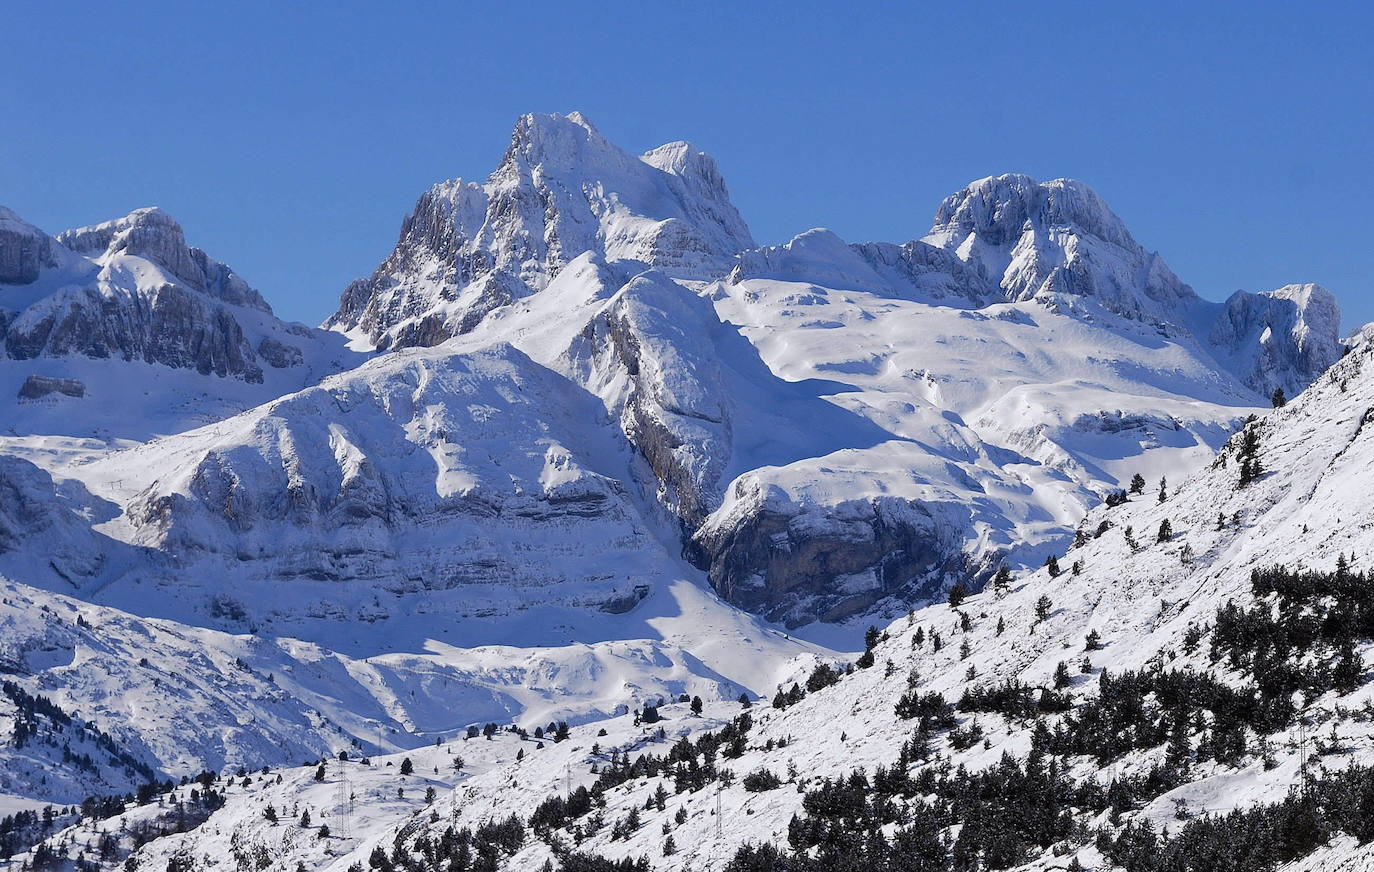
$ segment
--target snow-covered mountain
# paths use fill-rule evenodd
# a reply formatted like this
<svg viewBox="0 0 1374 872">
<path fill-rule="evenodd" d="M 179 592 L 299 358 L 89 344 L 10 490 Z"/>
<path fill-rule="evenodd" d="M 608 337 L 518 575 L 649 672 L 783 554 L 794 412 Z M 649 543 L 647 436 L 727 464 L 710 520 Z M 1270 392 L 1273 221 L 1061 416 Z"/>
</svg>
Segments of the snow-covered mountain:
<svg viewBox="0 0 1374 872">
<path fill-rule="evenodd" d="M 563 268 L 584 253 L 593 252 L 612 262 L 631 262 L 685 276 L 706 276 L 727 269 L 733 254 L 753 246 L 749 230 L 731 203 L 715 161 L 686 142 L 669 143 L 635 158 L 607 141 L 584 116 L 575 112 L 568 115 L 525 115 L 517 123 L 506 156 L 483 185 L 454 178 L 427 190 L 403 224 L 396 248 L 371 277 L 350 284 L 326 326 L 364 336 L 378 348 L 430 345 L 469 331 L 488 313 L 543 289 Z"/>
<path fill-rule="evenodd" d="M 1006 553 L 1031 563 L 1095 501 L 1136 472 L 1182 474 L 1219 445 L 1235 421 L 1266 402 L 1276 386 L 1293 396 L 1340 354 L 1335 301 L 1322 289 L 1234 295 L 1226 305 L 1204 301 L 1138 242 L 1098 196 L 1081 182 L 1009 175 L 979 180 L 940 204 L 928 234 L 907 244 L 846 244 L 827 231 L 810 231 L 782 246 L 754 248 L 711 159 L 680 143 L 634 158 L 604 140 L 581 115 L 522 117 L 503 162 L 485 185 L 446 181 L 425 194 L 406 220 L 397 247 L 371 278 L 350 285 L 329 325 L 382 348 L 435 344 L 457 335 L 464 350 L 506 341 L 601 395 L 626 439 L 648 464 L 648 485 L 682 526 L 688 556 L 732 602 L 794 625 L 903 603 L 968 576 L 984 574 Z M 566 336 L 524 326 L 562 320 L 581 327 L 584 305 L 645 282 L 646 267 L 658 288 L 661 358 L 684 364 L 693 404 L 646 417 L 639 404 L 654 388 L 615 398 L 591 381 Z M 589 318 L 580 344 L 606 361 L 633 348 L 615 328 L 623 318 Z M 691 228 L 692 244 L 663 245 L 665 226 Z M 711 300 L 714 315 L 687 301 L 685 289 Z M 764 397 L 741 401 L 763 374 Z M 703 350 L 697 336 L 733 337 Z M 783 400 L 807 392 L 821 405 Z"/>
<path fill-rule="evenodd" d="M 66 231 L 54 238 L 0 207 L 0 332 L 4 338 L 0 363 L 0 391 L 19 402 L 5 418 L 2 436 L 92 437 L 101 440 L 144 440 L 228 415 L 320 380 L 327 373 L 357 365 L 366 356 L 347 350 L 342 336 L 276 319 L 262 296 L 228 267 L 187 243 L 181 227 L 161 209 L 139 209 L 115 221 Z"/>
<path fill-rule="evenodd" d="M 23 821 L 23 847 L 53 828 L 38 866 L 59 855 L 174 867 L 441 868 L 438 845 L 497 855 L 508 868 L 576 867 L 571 847 L 616 859 L 653 855 L 655 868 L 721 868 L 744 842 L 788 844 L 792 815 L 814 815 L 816 779 L 892 763 L 914 724 L 893 707 L 906 689 L 958 695 L 1011 679 L 1051 687 L 1088 706 L 1099 674 L 1172 662 L 1243 685 L 1256 677 L 1244 657 L 1213 668 L 1202 645 L 1226 600 L 1250 602 L 1249 570 L 1301 559 L 1321 567 L 1363 541 L 1360 436 L 1369 390 L 1362 333 L 1342 344 L 1335 298 L 1314 284 L 1208 302 L 1180 280 L 1082 182 L 1002 176 L 977 181 L 944 201 L 921 239 L 850 244 L 819 228 L 776 246 L 755 246 L 712 158 L 681 142 L 630 156 L 576 115 L 522 117 L 505 158 L 484 184 L 446 181 L 425 192 L 378 271 L 348 287 L 325 331 L 279 322 L 259 294 L 155 209 L 53 236 L 0 212 L 0 388 L 15 397 L 0 433 L 0 662 L 13 687 L 0 700 L 0 767 L 0 811 L 133 789 L 148 778 L 270 767 L 346 752 L 375 760 L 217 784 L 153 788 L 105 824 Z M 1018 829 L 1024 856 L 1101 864 L 1124 820 L 1163 821 L 1175 803 L 1218 810 L 1281 795 L 1295 775 L 1269 720 L 1247 726 L 1263 765 L 1189 729 L 1192 769 L 1160 789 L 1151 732 L 1110 760 L 1133 799 L 1109 814 L 1090 785 L 1107 761 L 1059 744 L 1055 770 L 1085 791 L 1051 846 Z M 930 739 L 947 762 L 981 770 L 1078 714 L 941 710 Z M 477 828 L 601 776 L 604 826 L 551 815 L 537 841 Z M 744 727 L 738 697 L 765 698 L 853 648 L 867 623 L 888 627 L 871 652 L 877 663 L 777 708 L 754 706 Z M 627 754 L 662 753 L 679 737 L 703 743 L 656 797 L 655 763 L 622 780 Z M 1302 716 L 1365 737 L 1327 689 L 1309 688 Z M 570 739 L 507 734 L 461 742 L 472 724 L 538 725 L 570 721 Z M 288 805 L 332 818 L 328 837 L 268 819 Z M 1078 669 L 1083 636 L 1093 629 L 1108 643 L 1062 688 L 1059 660 Z M 784 791 L 717 777 L 721 769 L 798 780 Z M 951 806 L 940 811 L 949 839 L 983 831 Z M 1151 486 L 1122 506 L 1101 505 L 1139 473 Z M 1009 590 L 981 590 L 1001 567 L 1020 574 Z M 657 699 L 668 718 L 662 737 L 641 715 Z M 362 801 L 339 799 L 345 775 L 367 785 Z M 969 597 L 954 614 L 942 601 L 956 584 Z M 406 755 L 424 778 L 394 782 Z M 1270 413 L 1275 388 L 1296 401 Z M 628 826 L 631 806 L 654 826 Z M 1054 555 L 1063 571 L 1034 570 Z"/>
</svg>

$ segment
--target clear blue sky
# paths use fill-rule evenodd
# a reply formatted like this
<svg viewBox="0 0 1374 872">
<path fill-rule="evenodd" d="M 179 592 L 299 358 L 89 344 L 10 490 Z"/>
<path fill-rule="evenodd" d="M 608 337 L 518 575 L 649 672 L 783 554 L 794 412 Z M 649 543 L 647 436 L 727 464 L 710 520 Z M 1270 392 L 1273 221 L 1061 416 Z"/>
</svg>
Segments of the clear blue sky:
<svg viewBox="0 0 1374 872">
<path fill-rule="evenodd" d="M 761 242 L 779 242 L 811 226 L 828 226 L 847 239 L 904 241 L 923 234 L 940 199 L 974 178 L 1006 171 L 1083 178 L 1103 195 L 1147 248 L 1159 250 L 1180 276 L 1209 298 L 1315 280 L 1337 292 L 1349 326 L 1374 319 L 1374 14 L 1368 4 L 1192 3 L 881 3 L 864 12 L 839 3 L 361 3 L 37 2 L 6 0 L 0 31 L 5 66 L 0 94 L 0 201 L 51 232 L 157 204 L 181 220 L 192 242 L 233 266 L 286 317 L 316 323 L 332 310 L 342 287 L 386 256 L 406 210 L 429 183 L 453 176 L 481 179 L 496 165 L 518 113 L 582 110 L 621 147 L 636 151 L 685 137 L 717 157 L 739 207 Z"/>
</svg>

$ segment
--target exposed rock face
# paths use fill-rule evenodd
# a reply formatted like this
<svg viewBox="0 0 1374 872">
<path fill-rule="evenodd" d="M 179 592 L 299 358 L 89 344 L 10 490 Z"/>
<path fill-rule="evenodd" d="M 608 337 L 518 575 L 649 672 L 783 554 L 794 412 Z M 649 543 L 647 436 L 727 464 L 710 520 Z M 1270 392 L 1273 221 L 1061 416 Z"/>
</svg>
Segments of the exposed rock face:
<svg viewBox="0 0 1374 872">
<path fill-rule="evenodd" d="M 852 246 L 879 274 L 886 276 L 893 285 L 899 288 L 911 287 L 917 298 L 950 305 L 984 305 L 996 299 L 995 289 L 977 272 L 951 252 L 915 239 L 899 246 L 889 243 L 865 243 Z"/>
<path fill-rule="evenodd" d="M 52 240 L 43 231 L 24 221 L 7 208 L 0 206 L 0 284 L 28 284 L 36 280 L 42 268 L 53 266 Z"/>
<path fill-rule="evenodd" d="M 766 500 L 733 524 L 708 526 L 693 540 L 691 554 L 707 571 L 714 589 L 729 602 L 793 627 L 813 621 L 839 621 L 870 608 L 886 597 L 901 596 L 912 600 L 931 593 L 946 576 L 959 577 L 963 569 L 960 545 L 922 503 L 892 498 L 851 501 L 832 506 L 800 506 L 789 501 Z"/>
<path fill-rule="evenodd" d="M 608 305 L 582 332 L 569 353 L 571 368 L 618 416 L 621 431 L 651 468 L 659 502 L 676 515 L 688 531 L 696 529 L 719 504 L 722 475 L 732 447 L 731 399 L 709 336 L 720 325 L 709 303 L 659 273 L 641 274 L 616 293 Z"/>
<path fill-rule="evenodd" d="M 1247 385 L 1265 396 L 1281 387 L 1290 398 L 1303 390 L 1340 358 L 1344 346 L 1339 337 L 1340 311 L 1334 296 L 1317 284 L 1293 284 L 1271 291 L 1254 294 L 1238 291 L 1229 298 L 1209 337 L 1212 343 L 1234 360 L 1233 368 Z"/>
<path fill-rule="evenodd" d="M 261 382 L 263 373 L 239 323 L 229 311 L 180 286 L 166 283 L 140 292 L 104 283 L 94 288 L 66 288 L 20 314 L 9 327 L 5 347 L 10 356 L 20 359 L 73 354 L 96 358 L 116 357 L 196 370 L 202 374 L 239 377 L 250 382 Z"/>
<path fill-rule="evenodd" d="M 301 349 L 297 346 L 283 342 L 269 336 L 263 338 L 257 348 L 257 354 L 270 365 L 275 368 L 288 368 L 301 365 L 304 357 Z"/>
<path fill-rule="evenodd" d="M 27 377 L 19 390 L 18 395 L 20 399 L 38 399 L 56 393 L 70 397 L 79 398 L 84 396 L 86 392 L 86 386 L 80 380 L 45 376 L 35 374 Z"/>
<path fill-rule="evenodd" d="M 7 213 L 0 217 L 0 260 L 14 277 L 32 282 L 42 270 L 51 270 L 52 292 L 17 311 L 0 309 L 4 353 L 15 359 L 76 356 L 153 363 L 256 383 L 264 381 L 263 363 L 279 369 L 302 366 L 304 357 L 301 347 L 264 333 L 294 334 L 298 330 L 275 320 L 262 296 L 226 266 L 186 243 L 182 228 L 160 209 L 139 209 L 118 220 L 64 232 L 54 240 L 27 224 L 23 233 L 13 230 L 22 223 Z M 0 288 L 0 308 L 6 298 Z"/>
<path fill-rule="evenodd" d="M 636 262 L 675 274 L 701 277 L 727 272 L 733 255 L 753 245 L 747 227 L 732 205 L 714 160 L 685 143 L 669 143 L 636 159 L 605 140 L 581 114 L 573 113 L 567 116 L 524 115 L 518 122 L 501 166 L 481 185 L 458 179 L 437 184 L 424 194 L 404 222 L 396 248 L 371 277 L 354 282 L 343 293 L 339 308 L 325 326 L 364 333 L 378 348 L 431 345 L 470 331 L 491 311 L 544 288 L 565 265 L 589 251 L 611 262 Z"/>
</svg>

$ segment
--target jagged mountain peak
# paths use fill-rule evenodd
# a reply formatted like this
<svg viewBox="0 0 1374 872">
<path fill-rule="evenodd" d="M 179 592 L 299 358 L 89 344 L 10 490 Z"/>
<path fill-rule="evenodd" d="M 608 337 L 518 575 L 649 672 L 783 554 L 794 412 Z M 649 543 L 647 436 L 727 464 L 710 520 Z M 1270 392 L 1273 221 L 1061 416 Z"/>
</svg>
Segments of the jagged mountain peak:
<svg viewBox="0 0 1374 872">
<path fill-rule="evenodd" d="M 1008 174 L 976 180 L 942 202 L 936 211 L 931 230 L 921 241 L 950 251 L 977 270 L 1009 300 L 1025 300 L 1058 294 L 1092 297 L 1111 310 L 1131 318 L 1164 323 L 1183 322 L 1187 310 L 1200 300 L 1193 290 L 1177 278 L 1158 255 L 1143 249 L 1101 197 L 1082 181 L 1060 178 L 1042 184 L 1023 174 Z"/>
<path fill-rule="evenodd" d="M 124 255 L 143 257 L 161 266 L 173 277 L 189 287 L 231 304 L 247 307 L 270 313 L 272 309 L 261 296 L 227 266 L 187 243 L 182 226 L 168 213 L 158 206 L 138 208 L 118 219 L 65 231 L 57 236 L 57 241 L 73 252 L 96 259 Z"/>
<path fill-rule="evenodd" d="M 1335 297 L 1320 284 L 1288 284 L 1278 289 L 1256 293 L 1237 291 L 1225 303 L 1221 314 L 1213 325 L 1208 339 L 1248 386 L 1266 396 L 1281 387 L 1288 396 L 1293 396 L 1315 380 L 1343 354 L 1344 344 L 1339 338 L 1340 310 Z"/>
<path fill-rule="evenodd" d="M 1090 233 L 1106 241 L 1127 247 L 1137 245 L 1125 225 L 1090 186 L 1080 180 L 1061 178 L 1042 183 L 1024 174 L 1004 174 L 975 180 L 958 192 L 946 198 L 935 211 L 931 234 L 956 228 L 964 234 L 977 232 L 992 244 L 1016 242 L 1028 222 L 1048 227 L 1063 226 Z"/>
<path fill-rule="evenodd" d="M 596 163 L 624 163 L 631 158 L 603 137 L 593 124 L 578 111 L 565 114 L 524 114 L 518 119 L 512 132 L 510 145 L 502 162 L 502 168 L 517 161 L 533 166 L 541 166 L 547 171 L 566 171 Z"/>
<path fill-rule="evenodd" d="M 564 267 L 589 251 L 607 260 L 656 268 L 680 277 L 709 278 L 727 273 L 737 253 L 754 246 L 747 226 L 732 204 L 715 160 L 684 142 L 673 142 L 636 158 L 609 141 L 579 112 L 566 115 L 525 115 L 518 119 L 503 161 L 482 185 L 455 180 L 434 186 L 422 196 L 405 222 L 396 248 L 371 276 L 350 284 L 326 326 L 364 336 L 379 348 L 433 344 L 472 331 L 489 312 L 544 289 Z"/>
</svg>

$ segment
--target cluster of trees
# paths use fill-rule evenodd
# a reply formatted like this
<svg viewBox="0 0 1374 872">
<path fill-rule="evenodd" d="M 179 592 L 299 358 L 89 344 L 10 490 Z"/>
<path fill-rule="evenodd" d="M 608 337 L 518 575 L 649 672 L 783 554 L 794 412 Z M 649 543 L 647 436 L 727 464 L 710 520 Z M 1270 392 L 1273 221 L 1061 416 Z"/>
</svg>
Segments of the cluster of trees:
<svg viewBox="0 0 1374 872">
<path fill-rule="evenodd" d="M 1099 677 L 1097 695 L 1078 702 L 1048 733 L 1048 748 L 1055 754 L 1091 756 L 1103 765 L 1133 750 L 1147 750 L 1169 743 L 1169 757 L 1180 767 L 1193 759 L 1214 759 L 1224 762 L 1236 761 L 1247 752 L 1247 730 L 1263 734 L 1284 726 L 1293 713 L 1279 701 L 1262 699 L 1252 687 L 1233 688 L 1195 670 L 1149 668 L 1113 676 L 1105 671 Z M 1196 748 L 1190 747 L 1190 735 L 1199 729 L 1203 732 Z"/>
<path fill-rule="evenodd" d="M 1299 691 L 1312 699 L 1332 689 L 1345 693 L 1359 686 L 1365 666 L 1355 646 L 1374 637 L 1374 575 L 1350 572 L 1348 561 L 1342 555 L 1334 572 L 1291 571 L 1282 566 L 1254 570 L 1251 579 L 1252 591 L 1259 600 L 1248 610 L 1229 601 L 1216 612 L 1210 653 L 1214 662 L 1225 658 L 1230 667 L 1252 677 L 1264 698 L 1281 699 Z"/>
<path fill-rule="evenodd" d="M 776 709 L 784 709 L 804 699 L 807 694 L 817 692 L 835 684 L 842 678 L 853 671 L 852 665 L 839 669 L 827 662 L 821 662 L 816 665 L 806 681 L 804 690 L 799 683 L 794 683 L 791 688 L 785 691 L 780 687 L 772 699 L 772 707 Z M 873 649 L 877 641 L 875 628 L 870 628 L 870 638 L 864 655 L 854 664 L 864 668 L 873 664 Z"/>
<path fill-rule="evenodd" d="M 61 731 L 72 724 L 72 719 L 67 713 L 44 696 L 31 695 L 15 682 L 6 680 L 0 683 L 0 692 L 10 699 L 16 709 L 15 722 L 12 741 L 16 749 L 22 749 L 38 731 L 39 723 L 38 716 L 42 715 L 52 726 L 55 731 Z"/>
<path fill-rule="evenodd" d="M 1133 809 L 1177 784 L 1169 762 L 1135 778 L 1118 779 L 1105 786 L 1092 781 L 1076 782 L 1065 776 L 1049 731 L 1038 721 L 1025 761 L 1004 755 L 998 764 L 976 773 L 961 767 L 925 767 L 913 775 L 909 770 L 907 747 L 894 767 L 879 767 L 870 779 L 863 770 L 820 782 L 805 793 L 802 813 L 789 824 L 787 846 L 745 845 L 731 860 L 726 872 L 809 872 L 878 869 L 960 872 L 1015 867 L 1054 847 L 1088 844 L 1094 838 L 1082 819 L 1108 810 L 1108 820 L 1119 825 L 1119 813 Z M 1281 803 L 1190 821 L 1174 836 L 1154 832 L 1147 821 L 1129 821 L 1114 834 L 1108 827 L 1096 832 L 1096 845 L 1115 866 L 1131 872 L 1235 872 L 1267 869 L 1307 855 L 1341 831 L 1364 843 L 1374 839 L 1374 768 L 1355 768 L 1311 782 Z M 957 824 L 960 830 L 952 841 L 946 832 Z"/>
<path fill-rule="evenodd" d="M 496 872 L 502 861 L 520 849 L 527 838 L 526 827 L 513 815 L 501 820 L 493 820 L 479 826 L 476 830 L 466 827 L 458 829 L 450 825 L 437 839 L 425 834 L 416 838 L 410 850 L 403 847 L 403 841 L 399 836 L 389 853 L 380 846 L 374 848 L 367 862 L 370 868 L 379 872 L 424 872 L 443 868 L 449 872 Z M 360 864 L 354 864 L 348 872 L 364 872 Z"/>
<path fill-rule="evenodd" d="M 1268 870 L 1309 855 L 1339 832 L 1354 836 L 1362 845 L 1374 839 L 1374 768 L 1355 767 L 1311 781 L 1280 802 L 1236 811 L 1221 817 L 1206 817 L 1188 822 L 1176 835 L 1156 834 L 1147 820 L 1131 821 L 1115 836 L 1100 833 L 1097 845 L 1113 864 L 1129 872 L 1245 872 Z"/>
<path fill-rule="evenodd" d="M 15 854 L 42 840 L 56 828 L 61 820 L 68 816 L 69 812 L 55 809 L 51 806 L 46 806 L 41 811 L 22 809 L 0 819 L 0 859 L 7 860 Z"/>
<path fill-rule="evenodd" d="M 896 869 L 906 870 L 999 869 L 1016 866 L 1063 839 L 1089 837 L 1074 820 L 1073 809 L 1102 810 L 1109 806 L 1105 791 L 1091 783 L 1077 786 L 1064 775 L 1057 762 L 1034 750 L 1024 763 L 1005 755 L 998 764 L 981 771 L 928 767 L 913 775 L 903 765 L 878 769 L 871 778 L 862 770 L 819 782 L 804 793 L 802 813 L 789 823 L 786 849 L 767 844 L 741 847 L 727 867 L 730 872 Z M 953 842 L 946 837 L 945 829 L 957 824 L 961 829 Z"/>
<path fill-rule="evenodd" d="M 1071 701 L 1067 695 L 1050 688 L 1037 688 L 1026 685 L 1016 679 L 1009 679 L 1001 684 L 969 688 L 963 694 L 957 705 L 959 711 L 974 712 L 996 712 L 1010 719 L 1028 719 L 1044 713 L 1062 712 L 1069 709 Z"/>
</svg>

